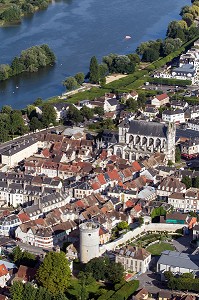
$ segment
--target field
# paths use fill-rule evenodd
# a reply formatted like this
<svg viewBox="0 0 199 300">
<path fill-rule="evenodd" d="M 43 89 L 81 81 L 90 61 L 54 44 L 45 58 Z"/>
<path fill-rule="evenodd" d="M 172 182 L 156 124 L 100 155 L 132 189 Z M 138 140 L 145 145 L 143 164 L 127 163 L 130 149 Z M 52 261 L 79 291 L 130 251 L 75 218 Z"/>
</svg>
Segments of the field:
<svg viewBox="0 0 199 300">
<path fill-rule="evenodd" d="M 171 244 L 163 242 L 159 242 L 161 243 L 157 243 L 150 246 L 145 249 L 150 252 L 153 255 L 161 255 L 162 252 L 166 250 L 170 250 L 172 251 L 176 249 L 171 245 Z"/>
</svg>

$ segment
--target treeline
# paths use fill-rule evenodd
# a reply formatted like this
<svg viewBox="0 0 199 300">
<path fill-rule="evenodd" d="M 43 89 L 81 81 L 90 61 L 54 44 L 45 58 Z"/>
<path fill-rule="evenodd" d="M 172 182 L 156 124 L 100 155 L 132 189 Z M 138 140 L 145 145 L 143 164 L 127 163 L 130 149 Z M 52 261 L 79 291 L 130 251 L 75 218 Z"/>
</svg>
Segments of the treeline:
<svg viewBox="0 0 199 300">
<path fill-rule="evenodd" d="M 175 21 L 171 21 L 168 26 L 165 40 L 158 39 L 154 41 L 153 40 L 141 43 L 137 48 L 136 51 L 142 57 L 142 61 L 149 62 L 157 61 L 160 57 L 164 57 L 177 50 L 181 47 L 182 44 L 192 39 L 199 34 L 199 29 L 194 23 L 195 19 L 199 16 L 199 1 L 192 1 L 192 6 L 184 6 L 179 14 L 182 16 L 182 20 Z"/>
<path fill-rule="evenodd" d="M 29 14 L 31 14 L 40 9 L 44 9 L 48 7 L 50 0 L 10 0 L 12 1 L 6 0 L 0 0 L 1 8 L 0 19 L 3 23 L 7 23 L 16 22 L 21 20 L 22 16 Z"/>
<path fill-rule="evenodd" d="M 11 77 L 20 74 L 24 72 L 36 72 L 41 68 L 54 63 L 56 58 L 53 52 L 49 47 L 48 45 L 44 44 L 40 46 L 34 46 L 28 49 L 22 51 L 19 57 L 15 57 L 12 61 L 10 65 L 6 64 L 1 64 L 0 67 L 0 81 L 6 80 Z"/>
<path fill-rule="evenodd" d="M 20 136 L 26 133 L 34 131 L 38 129 L 47 128 L 50 124 L 56 125 L 56 118 L 57 114 L 53 106 L 49 103 L 44 103 L 42 107 L 42 113 L 41 115 L 36 112 L 36 108 L 35 106 L 43 102 L 35 101 L 34 105 L 28 105 L 25 109 L 21 110 L 16 110 L 12 109 L 12 107 L 7 105 L 3 106 L 0 112 L 0 142 L 4 142 L 10 140 L 16 136 Z M 24 119 L 27 115 L 29 123 L 25 125 Z"/>
<path fill-rule="evenodd" d="M 165 279 L 166 277 L 168 287 L 173 290 L 184 290 L 188 291 L 199 292 L 199 278 L 194 278 L 193 274 L 191 273 L 185 273 L 177 277 L 174 276 L 171 271 L 166 271 L 165 273 L 164 271 Z"/>
<path fill-rule="evenodd" d="M 90 83 L 97 84 L 101 84 L 99 85 L 104 86 L 106 83 L 106 77 L 107 75 L 115 73 L 130 74 L 134 72 L 136 64 L 138 65 L 140 62 L 140 58 L 138 54 L 119 55 L 115 54 L 109 54 L 111 55 L 104 56 L 101 63 L 98 63 L 97 59 L 94 55 L 90 61 L 89 71 L 87 75 L 85 77 L 83 73 L 77 73 L 74 77 L 70 77 L 66 78 L 63 84 L 69 91 L 78 88 L 83 83 L 85 79 L 88 79 Z"/>
</svg>

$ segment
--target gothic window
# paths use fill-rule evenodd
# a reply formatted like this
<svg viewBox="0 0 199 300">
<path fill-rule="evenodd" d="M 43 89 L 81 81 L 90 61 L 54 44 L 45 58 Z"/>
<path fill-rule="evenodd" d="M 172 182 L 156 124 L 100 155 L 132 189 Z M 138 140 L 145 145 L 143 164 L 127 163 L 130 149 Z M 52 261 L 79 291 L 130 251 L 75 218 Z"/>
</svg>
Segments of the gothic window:
<svg viewBox="0 0 199 300">
<path fill-rule="evenodd" d="M 133 135 L 130 135 L 129 138 L 129 143 L 134 143 L 134 139 Z"/>
<path fill-rule="evenodd" d="M 159 147 L 161 145 L 161 141 L 158 137 L 158 139 L 156 139 L 156 147 Z"/>
<path fill-rule="evenodd" d="M 152 146 L 154 142 L 154 140 L 155 139 L 151 138 L 149 140 L 149 146 Z"/>
<path fill-rule="evenodd" d="M 128 160 L 129 160 L 129 153 L 125 153 L 125 159 Z"/>
<path fill-rule="evenodd" d="M 135 144 L 136 143 L 137 145 L 140 141 L 140 136 L 136 136 Z"/>
<path fill-rule="evenodd" d="M 142 141 L 142 145 L 146 145 L 147 143 L 147 138 L 145 137 L 143 137 Z"/>
</svg>

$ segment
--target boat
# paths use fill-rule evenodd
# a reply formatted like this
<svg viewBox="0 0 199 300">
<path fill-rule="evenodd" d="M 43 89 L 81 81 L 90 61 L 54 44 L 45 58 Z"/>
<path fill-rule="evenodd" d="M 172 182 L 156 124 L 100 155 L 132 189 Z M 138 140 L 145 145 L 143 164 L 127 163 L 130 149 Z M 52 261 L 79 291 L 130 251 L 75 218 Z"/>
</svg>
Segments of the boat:
<svg viewBox="0 0 199 300">
<path fill-rule="evenodd" d="M 131 39 L 131 36 L 127 35 L 126 34 L 125 39 Z"/>
</svg>

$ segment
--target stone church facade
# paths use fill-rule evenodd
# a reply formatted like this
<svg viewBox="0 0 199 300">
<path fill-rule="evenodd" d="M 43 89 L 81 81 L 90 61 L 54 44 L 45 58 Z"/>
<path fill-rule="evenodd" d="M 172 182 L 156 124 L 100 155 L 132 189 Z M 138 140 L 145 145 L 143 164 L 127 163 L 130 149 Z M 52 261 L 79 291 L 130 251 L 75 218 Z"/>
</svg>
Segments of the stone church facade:
<svg viewBox="0 0 199 300">
<path fill-rule="evenodd" d="M 124 120 L 119 125 L 119 143 L 114 145 L 114 154 L 130 161 L 136 160 L 142 157 L 149 156 L 153 153 L 158 152 L 166 154 L 166 161 L 170 160 L 175 162 L 175 144 L 176 128 L 174 123 L 163 124 L 154 122 L 149 122 L 141 120 Z"/>
</svg>

